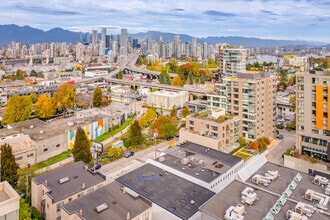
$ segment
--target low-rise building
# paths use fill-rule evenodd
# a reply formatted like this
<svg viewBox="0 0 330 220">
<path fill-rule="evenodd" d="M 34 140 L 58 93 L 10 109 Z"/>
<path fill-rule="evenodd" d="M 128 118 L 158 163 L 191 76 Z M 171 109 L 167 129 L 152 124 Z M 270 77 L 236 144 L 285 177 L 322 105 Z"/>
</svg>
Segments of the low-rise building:
<svg viewBox="0 0 330 220">
<path fill-rule="evenodd" d="M 46 220 L 56 220 L 61 219 L 61 206 L 71 201 L 81 197 L 103 186 L 105 182 L 105 177 L 97 172 L 93 172 L 89 170 L 86 164 L 80 161 L 80 162 L 73 163 L 33 178 L 31 182 L 31 202 L 34 207 L 38 209 Z"/>
<path fill-rule="evenodd" d="M 187 116 L 186 123 L 186 128 L 180 130 L 180 142 L 189 141 L 202 145 L 206 143 L 208 147 L 217 150 L 228 153 L 236 146 L 237 139 L 242 135 L 239 132 L 239 128 L 240 120 L 239 116 L 234 116 L 234 115 L 225 113 L 225 110 L 220 109 L 212 111 L 210 110 L 203 111 L 193 114 Z"/>
<path fill-rule="evenodd" d="M 152 219 L 152 207 L 150 202 L 140 197 L 133 197 L 127 193 L 125 191 L 117 182 L 113 182 L 102 187 L 90 193 L 85 196 L 64 205 L 61 209 L 61 219 L 72 220 L 96 219 L 101 220 L 115 219 L 146 220 Z"/>
<path fill-rule="evenodd" d="M 188 102 L 189 98 L 189 94 L 185 91 L 175 92 L 161 91 L 157 91 L 149 94 L 147 101 L 148 106 L 153 106 L 157 108 L 170 109 L 174 106 L 177 107 L 181 107 L 181 108 Z"/>
<path fill-rule="evenodd" d="M 2 181 L 4 182 L 0 182 L 0 219 L 3 220 L 18 220 L 19 218 L 19 203 L 20 197 L 17 193 L 7 181 Z"/>
</svg>

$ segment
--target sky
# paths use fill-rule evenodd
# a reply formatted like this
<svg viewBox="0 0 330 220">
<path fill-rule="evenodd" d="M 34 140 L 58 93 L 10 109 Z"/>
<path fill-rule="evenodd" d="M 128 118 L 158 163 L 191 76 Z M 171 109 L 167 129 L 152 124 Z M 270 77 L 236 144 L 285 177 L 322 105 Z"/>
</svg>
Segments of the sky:
<svg viewBox="0 0 330 220">
<path fill-rule="evenodd" d="M 56 27 L 60 27 L 67 30 L 75 31 L 90 32 L 94 29 L 101 30 L 101 27 L 108 27 L 107 33 L 118 34 L 120 28 L 127 28 L 129 33 L 134 33 L 150 31 L 157 31 L 181 34 L 186 34 L 196 37 L 219 36 L 230 36 L 253 37 L 268 39 L 299 40 L 317 41 L 330 43 L 330 0 L 92 0 L 1 0 L 0 9 L 0 24 L 16 24 L 20 26 L 26 25 L 46 31 Z"/>
</svg>

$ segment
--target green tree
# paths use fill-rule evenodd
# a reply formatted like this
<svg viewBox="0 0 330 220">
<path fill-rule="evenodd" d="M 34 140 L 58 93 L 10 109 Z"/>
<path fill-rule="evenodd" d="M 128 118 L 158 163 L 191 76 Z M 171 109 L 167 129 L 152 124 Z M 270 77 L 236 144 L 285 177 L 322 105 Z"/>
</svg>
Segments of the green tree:
<svg viewBox="0 0 330 220">
<path fill-rule="evenodd" d="M 267 145 L 264 139 L 265 138 L 258 138 L 260 139 L 256 139 L 258 140 L 256 141 L 258 145 L 259 152 L 262 152 L 266 150 L 267 149 Z"/>
<path fill-rule="evenodd" d="M 248 143 L 246 139 L 244 138 L 246 137 L 240 136 L 237 141 L 239 143 L 240 147 L 246 146 Z"/>
<path fill-rule="evenodd" d="M 6 144 L 1 145 L 1 181 L 8 181 L 9 184 L 15 188 L 17 186 L 18 176 L 19 178 L 18 173 L 19 165 L 16 163 L 15 158 L 12 152 L 12 148 L 9 144 L 5 143 Z"/>
<path fill-rule="evenodd" d="M 171 118 L 172 117 L 176 117 L 177 115 L 177 109 L 175 105 L 174 105 L 171 110 L 170 113 Z"/>
<path fill-rule="evenodd" d="M 93 106 L 96 107 L 100 107 L 102 104 L 102 100 L 103 96 L 102 91 L 100 87 L 96 87 L 94 90 L 93 97 Z"/>
<path fill-rule="evenodd" d="M 182 118 L 186 118 L 188 114 L 189 115 L 191 113 L 189 107 L 187 106 L 185 106 L 181 111 Z"/>
<path fill-rule="evenodd" d="M 131 140 L 132 146 L 135 146 L 139 145 L 143 143 L 143 138 L 141 128 L 138 121 L 136 120 L 135 120 L 130 127 L 130 131 L 129 132 Z"/>
<path fill-rule="evenodd" d="M 296 109 L 296 97 L 297 96 L 294 95 L 290 96 L 289 101 L 289 102 L 291 106 L 291 109 L 294 113 Z"/>
<path fill-rule="evenodd" d="M 192 72 L 189 72 L 188 75 L 189 84 L 192 85 L 193 85 L 193 80 L 194 80 Z"/>
<path fill-rule="evenodd" d="M 108 150 L 108 156 L 112 158 L 112 159 L 116 159 L 121 157 L 123 153 L 122 149 L 117 147 L 110 147 Z"/>
<path fill-rule="evenodd" d="M 161 72 L 159 76 L 159 83 L 162 84 L 171 84 L 171 81 L 168 73 L 166 69 L 167 68 L 162 68 Z"/>
<path fill-rule="evenodd" d="M 30 97 L 33 104 L 34 104 L 38 101 L 38 97 L 37 94 L 33 93 L 32 93 L 28 96 Z"/>
<path fill-rule="evenodd" d="M 123 79 L 123 72 L 120 70 L 118 73 L 117 78 L 119 79 Z"/>
<path fill-rule="evenodd" d="M 92 160 L 92 156 L 91 152 L 88 138 L 86 134 L 82 128 L 78 127 L 76 131 L 76 136 L 74 146 L 72 150 L 72 152 L 74 159 L 75 162 L 80 161 L 82 161 L 86 163 L 87 164 L 91 162 Z"/>
<path fill-rule="evenodd" d="M 68 83 L 64 82 L 66 83 L 62 83 L 54 94 L 53 99 L 53 101 L 57 109 L 62 110 L 64 113 L 65 116 L 67 109 L 74 107 L 77 101 L 77 96 L 75 90 L 76 89 L 68 84 Z"/>
<path fill-rule="evenodd" d="M 205 84 L 205 82 L 204 75 L 201 75 L 199 79 L 200 84 Z"/>
<path fill-rule="evenodd" d="M 53 116 L 54 115 L 56 110 L 53 105 L 52 102 L 51 98 L 46 94 L 44 94 L 40 96 L 35 106 L 36 110 L 36 114 L 39 118 L 46 119 L 47 119 Z"/>
<path fill-rule="evenodd" d="M 29 119 L 30 116 L 32 112 L 33 105 L 31 100 L 30 97 L 26 96 L 13 95 L 7 102 L 5 113 L 3 117 L 3 123 L 6 124 L 22 121 Z"/>
</svg>

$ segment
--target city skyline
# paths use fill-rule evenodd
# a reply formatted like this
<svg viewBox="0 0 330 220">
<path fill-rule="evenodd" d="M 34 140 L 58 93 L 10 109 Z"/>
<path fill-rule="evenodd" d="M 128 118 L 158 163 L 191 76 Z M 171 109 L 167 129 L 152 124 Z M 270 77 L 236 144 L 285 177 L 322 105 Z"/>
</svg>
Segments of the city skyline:
<svg viewBox="0 0 330 220">
<path fill-rule="evenodd" d="M 213 0 L 203 1 L 189 0 L 176 1 L 170 0 L 161 2 L 146 0 L 130 0 L 123 2 L 111 2 L 103 0 L 95 2 L 84 0 L 65 1 L 61 0 L 51 0 L 46 3 L 39 0 L 29 2 L 18 0 L 4 1 L 0 10 L 0 24 L 9 24 L 26 25 L 44 30 L 48 30 L 58 27 L 73 31 L 89 31 L 106 27 L 113 29 L 113 33 L 119 33 L 121 28 L 127 28 L 129 33 L 135 33 L 149 31 L 156 31 L 186 34 L 196 37 L 219 36 L 231 36 L 254 37 L 268 39 L 309 40 L 330 43 L 330 30 L 325 28 L 330 24 L 330 17 L 328 13 L 330 2 L 323 0 L 289 0 L 282 4 L 274 0 L 245 0 L 219 1 Z"/>
</svg>

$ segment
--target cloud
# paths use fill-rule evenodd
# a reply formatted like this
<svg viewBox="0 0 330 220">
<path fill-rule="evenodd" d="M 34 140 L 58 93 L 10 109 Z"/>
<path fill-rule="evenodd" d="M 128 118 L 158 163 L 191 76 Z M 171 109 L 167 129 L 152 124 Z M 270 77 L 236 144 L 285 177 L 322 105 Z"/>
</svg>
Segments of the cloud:
<svg viewBox="0 0 330 220">
<path fill-rule="evenodd" d="M 16 6 L 17 9 L 32 13 L 39 14 L 56 15 L 81 15 L 83 14 L 77 11 L 74 11 L 58 9 L 51 8 L 38 6 L 29 6 L 18 4 Z"/>
<path fill-rule="evenodd" d="M 271 12 L 273 11 L 265 10 L 260 10 L 261 12 L 266 14 L 273 15 L 278 15 L 278 14 Z"/>
<path fill-rule="evenodd" d="M 235 14 L 231 13 L 227 13 L 219 11 L 211 10 L 207 10 L 202 13 L 204 14 L 213 16 L 228 17 L 236 16 Z"/>
</svg>

